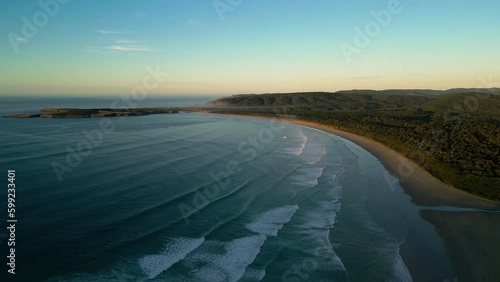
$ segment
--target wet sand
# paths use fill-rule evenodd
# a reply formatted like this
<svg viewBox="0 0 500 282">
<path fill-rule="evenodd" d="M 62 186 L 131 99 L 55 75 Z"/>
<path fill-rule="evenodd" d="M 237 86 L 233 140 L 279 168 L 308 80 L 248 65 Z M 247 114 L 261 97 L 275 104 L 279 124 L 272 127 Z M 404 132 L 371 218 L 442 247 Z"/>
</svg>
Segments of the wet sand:
<svg viewBox="0 0 500 282">
<path fill-rule="evenodd" d="M 455 271 L 458 281 L 485 281 L 500 282 L 500 212 L 495 213 L 463 212 L 451 212 L 427 210 L 422 210 L 421 214 L 423 218 L 434 225 L 437 231 L 446 244 L 446 251 Z M 451 277 L 448 281 L 452 282 Z"/>
</svg>

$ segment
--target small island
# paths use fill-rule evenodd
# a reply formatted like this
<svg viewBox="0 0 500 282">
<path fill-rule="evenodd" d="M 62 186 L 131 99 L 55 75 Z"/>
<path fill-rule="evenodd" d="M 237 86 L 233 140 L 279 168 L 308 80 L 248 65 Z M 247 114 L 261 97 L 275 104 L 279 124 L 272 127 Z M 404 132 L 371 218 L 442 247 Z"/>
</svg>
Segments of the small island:
<svg viewBox="0 0 500 282">
<path fill-rule="evenodd" d="M 142 116 L 154 114 L 169 114 L 178 113 L 180 109 L 176 108 L 158 107 L 156 108 L 135 108 L 131 109 L 115 108 L 82 109 L 72 108 L 43 108 L 40 113 L 31 113 L 11 114 L 3 117 L 8 118 L 94 118 L 111 117 L 134 116 Z"/>
</svg>

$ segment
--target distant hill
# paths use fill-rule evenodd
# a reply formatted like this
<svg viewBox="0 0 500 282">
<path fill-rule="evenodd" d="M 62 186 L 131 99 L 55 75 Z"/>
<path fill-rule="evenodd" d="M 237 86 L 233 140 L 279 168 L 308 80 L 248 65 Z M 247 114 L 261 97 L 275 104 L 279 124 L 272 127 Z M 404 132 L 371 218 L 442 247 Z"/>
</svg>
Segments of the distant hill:
<svg viewBox="0 0 500 282">
<path fill-rule="evenodd" d="M 468 93 L 461 93 L 445 95 L 432 99 L 421 105 L 424 110 L 435 112 L 437 114 L 442 115 L 451 110 L 456 111 L 460 111 L 469 115 L 493 117 L 500 117 L 500 95 L 479 94 L 470 92 Z"/>
<path fill-rule="evenodd" d="M 349 90 L 334 92 L 310 92 L 288 93 L 260 94 L 243 94 L 222 98 L 209 102 L 207 106 L 244 107 L 266 107 L 287 106 L 309 110 L 359 110 L 401 108 L 417 107 L 440 97 L 460 93 L 500 93 L 500 88 L 493 88 L 491 89 L 472 89 L 428 90 L 354 90 Z"/>
<path fill-rule="evenodd" d="M 226 98 L 222 98 L 215 101 L 210 102 L 209 105 L 217 106 L 240 107 L 262 107 L 289 106 L 303 109 L 328 110 L 352 110 L 367 109 L 390 108 L 412 107 L 423 104 L 431 99 L 422 95 L 402 95 L 382 93 L 362 90 L 364 91 L 346 91 L 334 93 L 321 92 L 307 93 L 273 94 L 251 95 L 237 95 Z"/>
</svg>

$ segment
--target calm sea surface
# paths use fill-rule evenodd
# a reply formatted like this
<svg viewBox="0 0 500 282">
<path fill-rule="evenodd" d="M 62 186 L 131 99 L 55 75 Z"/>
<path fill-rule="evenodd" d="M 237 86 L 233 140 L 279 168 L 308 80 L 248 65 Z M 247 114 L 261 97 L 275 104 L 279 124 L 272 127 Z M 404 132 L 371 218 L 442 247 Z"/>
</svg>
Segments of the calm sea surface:
<svg viewBox="0 0 500 282">
<path fill-rule="evenodd" d="M 412 272 L 425 271 L 436 281 L 451 280 L 454 275 L 442 241 L 431 224 L 420 218 L 419 211 L 376 158 L 358 146 L 342 138 L 310 128 L 255 119 L 190 113 L 108 119 L 106 132 L 100 119 L 0 119 L 0 168 L 6 182 L 8 168 L 16 170 L 16 259 L 16 281 L 412 281 Z M 109 100 L 47 99 L 30 100 L 9 98 L 0 103 L 0 114 L 35 111 L 43 107 L 109 107 Z M 154 100 L 141 106 L 184 106 L 200 104 L 204 99 L 174 99 Z M 405 263 L 400 254 L 401 244 L 409 244 L 423 251 L 412 255 L 411 263 Z M 0 191 L 2 222 L 6 217 L 6 188 Z M 5 240 L 1 238 L 3 260 L 6 252 Z M 2 278 L 7 271 L 2 262 Z"/>
</svg>

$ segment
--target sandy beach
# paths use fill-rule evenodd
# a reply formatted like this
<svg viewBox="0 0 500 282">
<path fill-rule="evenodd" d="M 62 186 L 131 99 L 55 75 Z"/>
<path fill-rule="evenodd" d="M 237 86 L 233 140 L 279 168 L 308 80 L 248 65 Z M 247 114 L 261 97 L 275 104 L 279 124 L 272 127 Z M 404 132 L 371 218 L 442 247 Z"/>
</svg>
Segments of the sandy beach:
<svg viewBox="0 0 500 282">
<path fill-rule="evenodd" d="M 314 128 L 328 132 L 349 140 L 362 147 L 377 158 L 390 174 L 398 178 L 401 186 L 411 198 L 413 203 L 423 208 L 420 213 L 422 217 L 433 225 L 436 231 L 443 240 L 447 255 L 457 275 L 458 281 L 500 281 L 500 270 L 493 265 L 500 265 L 500 243 L 497 237 L 500 224 L 500 204 L 471 195 L 444 183 L 435 178 L 416 164 L 412 162 L 397 152 L 374 140 L 325 125 L 294 119 L 275 118 L 252 115 L 242 115 L 228 114 L 231 116 L 272 120 Z M 419 251 L 417 246 L 403 244 L 400 251 L 401 255 L 410 269 L 422 269 L 423 265 L 416 263 L 414 255 Z M 481 208 L 497 210 L 489 214 L 487 218 L 474 211 L 469 212 L 441 211 L 440 207 L 454 207 L 468 209 Z M 424 271 L 413 272 L 415 281 L 431 281 Z M 454 281 L 455 277 L 448 277 L 448 281 Z"/>
</svg>

